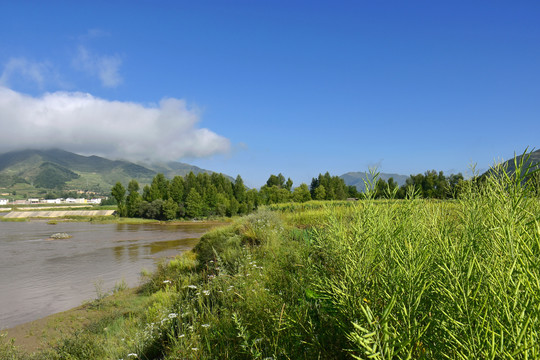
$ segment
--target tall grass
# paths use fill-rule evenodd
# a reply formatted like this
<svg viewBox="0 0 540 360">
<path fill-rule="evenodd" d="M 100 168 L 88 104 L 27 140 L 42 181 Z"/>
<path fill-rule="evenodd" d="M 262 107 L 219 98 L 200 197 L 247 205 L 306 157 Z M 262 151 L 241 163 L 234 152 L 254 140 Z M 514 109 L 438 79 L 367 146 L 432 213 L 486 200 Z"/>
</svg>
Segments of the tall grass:
<svg viewBox="0 0 540 360">
<path fill-rule="evenodd" d="M 374 200 L 368 196 L 360 202 L 323 202 L 270 206 L 204 236 L 193 252 L 161 265 L 141 290 L 148 297 L 143 308 L 111 317 L 66 340 L 44 358 L 65 358 L 80 359 L 90 356 L 109 359 L 128 358 L 149 359 L 506 359 L 540 359 L 540 204 L 528 181 L 530 173 L 522 163 L 513 175 L 498 169 L 503 176 L 468 182 L 457 201 L 424 201 L 411 189 L 406 200 Z M 14 348 L 5 342 L 3 353 L 13 356 Z"/>
</svg>

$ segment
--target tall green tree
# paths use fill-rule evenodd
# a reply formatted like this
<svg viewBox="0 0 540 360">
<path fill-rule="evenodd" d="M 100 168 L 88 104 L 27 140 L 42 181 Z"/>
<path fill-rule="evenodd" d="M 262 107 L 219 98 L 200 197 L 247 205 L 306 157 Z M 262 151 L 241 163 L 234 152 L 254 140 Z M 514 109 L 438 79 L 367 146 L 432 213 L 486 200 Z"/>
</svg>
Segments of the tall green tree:
<svg viewBox="0 0 540 360">
<path fill-rule="evenodd" d="M 123 185 L 119 182 L 117 182 L 113 187 L 111 190 L 111 194 L 115 199 L 118 205 L 118 212 L 120 216 L 126 216 L 125 197 L 126 191 Z"/>
<path fill-rule="evenodd" d="M 123 185 L 119 182 L 117 182 L 113 187 L 111 190 L 111 194 L 115 199 L 118 205 L 123 204 L 124 204 L 126 191 Z"/>
<path fill-rule="evenodd" d="M 320 185 L 315 189 L 314 194 L 314 199 L 317 200 L 325 200 L 326 198 L 326 191 L 324 185 Z"/>
<path fill-rule="evenodd" d="M 171 182 L 170 185 L 169 190 L 169 194 L 172 199 L 177 203 L 179 204 L 183 201 L 185 186 L 184 178 L 180 176 L 175 176 Z"/>
<path fill-rule="evenodd" d="M 130 217 L 134 217 L 138 216 L 140 203 L 142 202 L 142 198 L 139 192 L 139 186 L 138 182 L 133 178 L 128 185 L 128 193 L 126 201 L 126 205 L 127 215 Z"/>
<path fill-rule="evenodd" d="M 193 218 L 201 217 L 202 215 L 204 203 L 202 198 L 195 188 L 191 188 L 186 200 L 185 207 L 186 205 L 186 216 Z"/>
<path fill-rule="evenodd" d="M 163 217 L 167 220 L 173 220 L 176 218 L 179 208 L 179 206 L 171 197 L 164 202 L 162 207 Z"/>
<path fill-rule="evenodd" d="M 293 190 L 293 192 L 292 197 L 295 202 L 307 202 L 307 201 L 311 200 L 311 195 L 308 187 L 307 184 L 303 183 L 298 187 Z"/>
<path fill-rule="evenodd" d="M 266 185 L 269 187 L 276 186 L 279 188 L 283 188 L 285 185 L 285 180 L 284 176 L 280 173 L 277 176 L 272 174 L 267 181 Z"/>
<path fill-rule="evenodd" d="M 153 179 L 150 188 L 150 198 L 152 201 L 158 199 L 167 200 L 169 196 L 169 182 L 162 173 L 158 173 Z"/>
<path fill-rule="evenodd" d="M 239 175 L 237 175 L 233 188 L 234 194 L 234 196 L 239 203 L 241 203 L 245 201 L 246 193 L 246 188 L 243 181 L 242 177 Z"/>
<path fill-rule="evenodd" d="M 143 187 L 143 191 L 142 196 L 143 200 L 147 202 L 151 202 L 152 200 L 151 189 L 149 185 L 147 184 Z"/>
<path fill-rule="evenodd" d="M 293 181 L 289 178 L 288 178 L 286 183 L 285 184 L 285 188 L 289 191 L 291 191 L 293 183 Z"/>
</svg>

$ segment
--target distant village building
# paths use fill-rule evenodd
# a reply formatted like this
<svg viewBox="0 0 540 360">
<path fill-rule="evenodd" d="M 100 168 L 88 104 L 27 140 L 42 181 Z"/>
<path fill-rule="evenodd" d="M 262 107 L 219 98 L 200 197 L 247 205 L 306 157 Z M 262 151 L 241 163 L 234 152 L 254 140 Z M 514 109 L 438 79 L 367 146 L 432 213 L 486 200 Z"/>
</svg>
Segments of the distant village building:
<svg viewBox="0 0 540 360">
<path fill-rule="evenodd" d="M 87 203 L 87 199 L 83 198 L 76 198 L 78 199 L 72 198 L 67 198 L 65 201 L 65 203 L 80 204 L 85 204 Z"/>
<path fill-rule="evenodd" d="M 39 204 L 40 200 L 39 202 L 39 199 L 33 198 L 29 198 L 28 201 L 29 204 Z"/>
<path fill-rule="evenodd" d="M 7 205 L 9 201 L 7 200 L 9 199 L 0 199 L 0 206 L 5 205 Z"/>
<path fill-rule="evenodd" d="M 59 199 L 46 199 L 45 198 L 44 203 L 49 204 L 60 204 L 62 203 L 62 199 L 58 198 Z"/>
</svg>

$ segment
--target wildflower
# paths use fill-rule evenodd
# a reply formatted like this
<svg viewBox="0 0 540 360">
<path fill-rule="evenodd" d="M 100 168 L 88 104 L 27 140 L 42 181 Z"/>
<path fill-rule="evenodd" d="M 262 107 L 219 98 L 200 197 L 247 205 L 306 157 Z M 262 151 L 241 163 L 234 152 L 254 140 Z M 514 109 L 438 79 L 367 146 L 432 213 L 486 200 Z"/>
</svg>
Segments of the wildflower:
<svg viewBox="0 0 540 360">
<path fill-rule="evenodd" d="M 170 313 L 168 316 L 169 319 L 172 319 L 177 317 L 179 315 L 176 313 Z"/>
<path fill-rule="evenodd" d="M 181 338 L 185 337 L 185 334 L 182 334 L 178 337 Z"/>
<path fill-rule="evenodd" d="M 210 295 L 210 290 L 203 290 L 203 294 L 207 296 Z"/>
<path fill-rule="evenodd" d="M 129 357 L 137 357 L 139 356 L 135 353 L 130 353 L 126 356 Z"/>
<path fill-rule="evenodd" d="M 201 326 L 204 328 L 206 328 L 210 327 L 210 324 L 202 324 Z"/>
<path fill-rule="evenodd" d="M 191 350 L 196 351 L 200 350 L 199 349 L 195 347 L 196 348 L 191 348 Z"/>
<path fill-rule="evenodd" d="M 187 287 L 191 289 L 197 289 L 197 286 L 195 285 L 188 285 Z"/>
<path fill-rule="evenodd" d="M 171 282 L 171 280 L 164 280 L 163 283 L 166 284 L 170 284 Z"/>
</svg>

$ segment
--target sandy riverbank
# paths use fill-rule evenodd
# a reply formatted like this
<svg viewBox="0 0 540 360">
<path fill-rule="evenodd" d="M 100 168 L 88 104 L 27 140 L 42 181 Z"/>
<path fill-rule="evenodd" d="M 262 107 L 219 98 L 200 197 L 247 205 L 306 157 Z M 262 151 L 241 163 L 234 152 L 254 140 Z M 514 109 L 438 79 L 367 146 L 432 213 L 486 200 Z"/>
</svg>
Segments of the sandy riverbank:
<svg viewBox="0 0 540 360">
<path fill-rule="evenodd" d="M 43 318 L 19 325 L 9 329 L 1 330 L 0 333 L 5 334 L 8 339 L 14 339 L 14 345 L 28 353 L 30 353 L 55 346 L 64 336 L 70 335 L 90 324 L 97 322 L 104 317 L 110 314 L 110 308 L 117 306 L 118 302 L 125 301 L 129 298 L 137 295 L 137 289 L 129 289 L 104 298 L 99 306 L 91 302 L 63 312 L 53 314 Z"/>
</svg>

